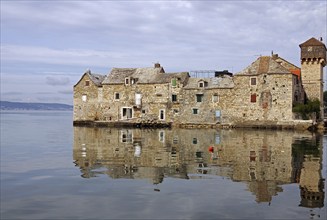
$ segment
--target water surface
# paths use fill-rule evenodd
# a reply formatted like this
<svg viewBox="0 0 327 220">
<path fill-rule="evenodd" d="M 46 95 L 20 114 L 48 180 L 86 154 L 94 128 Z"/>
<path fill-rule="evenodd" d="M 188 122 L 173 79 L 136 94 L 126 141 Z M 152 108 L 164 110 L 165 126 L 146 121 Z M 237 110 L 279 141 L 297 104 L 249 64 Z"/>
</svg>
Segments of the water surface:
<svg viewBox="0 0 327 220">
<path fill-rule="evenodd" d="M 326 162 L 326 149 L 327 137 L 316 133 L 285 131 L 229 130 L 150 129 L 146 130 L 128 129 L 72 127 L 72 112 L 34 111 L 1 112 L 1 219 L 229 219 L 326 219 L 326 198 L 325 194 Z"/>
</svg>

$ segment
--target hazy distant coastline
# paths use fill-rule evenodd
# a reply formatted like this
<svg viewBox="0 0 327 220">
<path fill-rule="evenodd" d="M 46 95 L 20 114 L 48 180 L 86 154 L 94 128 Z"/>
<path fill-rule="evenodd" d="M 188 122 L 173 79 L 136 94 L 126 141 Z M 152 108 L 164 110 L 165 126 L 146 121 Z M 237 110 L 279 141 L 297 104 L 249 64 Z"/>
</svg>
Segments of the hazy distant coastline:
<svg viewBox="0 0 327 220">
<path fill-rule="evenodd" d="M 18 102 L 0 101 L 0 109 L 3 110 L 54 110 L 69 111 L 73 110 L 73 106 L 71 105 L 56 103 L 34 103 Z"/>
</svg>

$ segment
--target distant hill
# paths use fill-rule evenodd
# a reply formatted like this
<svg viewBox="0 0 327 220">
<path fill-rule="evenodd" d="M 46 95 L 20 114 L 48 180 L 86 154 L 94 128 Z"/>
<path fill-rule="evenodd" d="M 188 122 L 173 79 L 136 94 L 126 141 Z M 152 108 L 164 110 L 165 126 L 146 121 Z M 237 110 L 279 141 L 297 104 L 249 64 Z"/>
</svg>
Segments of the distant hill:
<svg viewBox="0 0 327 220">
<path fill-rule="evenodd" d="M 18 102 L 0 101 L 1 110 L 73 110 L 73 106 L 71 105 L 55 103 L 32 103 Z"/>
</svg>

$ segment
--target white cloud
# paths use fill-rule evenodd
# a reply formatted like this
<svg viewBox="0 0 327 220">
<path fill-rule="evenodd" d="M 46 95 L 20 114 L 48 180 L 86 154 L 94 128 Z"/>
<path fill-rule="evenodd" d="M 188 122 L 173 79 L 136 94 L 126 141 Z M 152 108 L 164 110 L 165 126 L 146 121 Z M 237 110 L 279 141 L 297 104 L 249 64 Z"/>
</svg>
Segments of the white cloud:
<svg viewBox="0 0 327 220">
<path fill-rule="evenodd" d="M 62 50 L 43 47 L 31 46 L 9 45 L 1 45 L 1 56 L 3 61 L 16 61 L 33 62 L 53 64 L 83 65 L 87 63 L 90 65 L 102 66 L 106 66 L 108 60 L 115 59 L 121 59 L 123 55 L 122 54 L 105 51 L 88 50 L 78 49 L 66 49 Z"/>
<path fill-rule="evenodd" d="M 53 86 L 61 86 L 68 85 L 70 84 L 70 80 L 69 77 L 61 77 L 47 76 L 46 79 L 46 84 Z"/>
<path fill-rule="evenodd" d="M 149 66 L 158 61 L 163 65 L 166 71 L 184 71 L 200 69 L 231 69 L 235 72 L 240 71 L 256 59 L 256 54 L 269 55 L 272 50 L 293 63 L 299 66 L 299 44 L 312 37 L 322 37 L 327 41 L 326 28 L 327 15 L 326 11 L 327 3 L 322 1 L 250 1 L 95 1 L 5 1 L 1 3 L 1 53 L 2 71 L 20 72 L 22 74 L 35 74 L 42 65 L 42 75 L 44 81 L 44 75 L 53 75 L 44 72 L 61 72 L 68 75 L 82 72 L 87 68 L 95 68 L 108 70 L 112 67 L 142 67 Z M 74 71 L 69 72 L 66 66 L 74 66 Z M 29 68 L 24 67 L 27 63 Z"/>
</svg>

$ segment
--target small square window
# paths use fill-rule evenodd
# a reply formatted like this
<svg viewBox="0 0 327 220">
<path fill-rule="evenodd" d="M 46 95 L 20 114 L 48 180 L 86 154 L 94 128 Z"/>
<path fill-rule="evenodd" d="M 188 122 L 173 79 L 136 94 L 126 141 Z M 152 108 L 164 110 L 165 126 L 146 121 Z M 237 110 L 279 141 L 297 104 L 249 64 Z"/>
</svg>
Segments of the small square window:
<svg viewBox="0 0 327 220">
<path fill-rule="evenodd" d="M 115 100 L 119 100 L 120 98 L 120 94 L 119 93 L 115 93 Z"/>
<path fill-rule="evenodd" d="M 200 82 L 199 85 L 200 88 L 203 88 L 204 87 L 204 83 L 202 82 Z"/>
<path fill-rule="evenodd" d="M 90 85 L 90 81 L 86 80 L 88 81 L 85 81 L 85 86 L 89 86 Z"/>
<path fill-rule="evenodd" d="M 217 103 L 219 100 L 219 98 L 217 94 L 214 94 L 212 97 L 212 102 Z"/>
<path fill-rule="evenodd" d="M 160 142 L 164 142 L 165 136 L 165 132 L 164 131 L 160 131 L 159 134 L 159 140 Z"/>
<path fill-rule="evenodd" d="M 82 101 L 85 102 L 87 101 L 87 95 L 82 95 Z"/>
<path fill-rule="evenodd" d="M 159 119 L 161 120 L 165 120 L 165 110 L 163 109 L 162 108 L 159 112 Z"/>
<path fill-rule="evenodd" d="M 203 100 L 203 94 L 196 94 L 196 101 L 198 102 L 202 102 Z"/>
<path fill-rule="evenodd" d="M 251 97 L 251 102 L 254 103 L 256 102 L 256 96 L 257 98 L 256 94 L 252 94 Z"/>
<path fill-rule="evenodd" d="M 251 78 L 251 85 L 256 85 L 256 78 Z"/>
<path fill-rule="evenodd" d="M 195 144 L 199 143 L 198 142 L 197 138 L 193 138 L 193 139 L 192 143 Z"/>
<path fill-rule="evenodd" d="M 172 101 L 175 102 L 177 101 L 177 96 L 178 95 L 174 94 L 172 96 Z"/>
<path fill-rule="evenodd" d="M 198 109 L 192 109 L 193 114 L 198 114 Z"/>
</svg>

